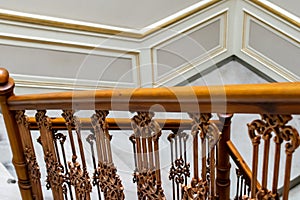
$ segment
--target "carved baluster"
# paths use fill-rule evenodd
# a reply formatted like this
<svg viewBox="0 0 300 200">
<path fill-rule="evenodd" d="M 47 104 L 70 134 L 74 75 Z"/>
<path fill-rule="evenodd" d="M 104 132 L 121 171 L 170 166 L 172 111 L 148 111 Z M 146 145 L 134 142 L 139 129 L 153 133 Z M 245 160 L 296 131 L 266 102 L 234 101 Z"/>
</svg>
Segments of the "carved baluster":
<svg viewBox="0 0 300 200">
<path fill-rule="evenodd" d="M 74 111 L 70 110 L 63 110 L 62 116 L 64 117 L 68 131 L 70 139 L 72 152 L 72 162 L 68 162 L 69 174 L 69 178 L 70 184 L 74 186 L 75 190 L 76 200 L 82 199 L 90 199 L 90 193 L 92 189 L 91 183 L 90 182 L 90 178 L 88 174 L 86 164 L 81 135 L 81 123 L 79 118 L 75 116 L 74 115 Z M 75 141 L 73 137 L 73 133 L 72 130 L 74 126 L 77 137 L 77 141 L 79 148 L 80 155 L 82 163 L 82 166 L 76 161 L 77 157 L 75 146 Z"/>
<path fill-rule="evenodd" d="M 210 123 L 209 120 L 212 114 L 189 114 L 193 121 L 193 124 L 191 132 L 193 139 L 194 164 L 194 176 L 191 182 L 191 186 L 184 186 L 183 191 L 184 191 L 183 200 L 196 199 L 206 199 L 210 191 L 209 199 L 215 199 L 216 195 L 214 189 L 215 180 L 211 181 L 215 176 L 215 158 L 214 160 L 215 153 L 214 146 L 219 139 L 220 133 L 216 126 Z M 198 133 L 202 142 L 201 145 L 202 161 L 201 165 L 202 169 L 201 180 L 198 172 Z M 209 148 L 210 157 L 209 162 L 210 167 L 208 171 L 214 173 L 209 175 L 210 179 L 210 180 L 207 180 L 206 157 L 206 148 Z M 209 139 L 208 144 L 210 146 L 207 146 L 207 138 Z M 207 182 L 210 181 L 210 183 Z"/>
<path fill-rule="evenodd" d="M 161 130 L 159 125 L 156 121 L 152 120 L 154 113 L 144 112 L 138 112 L 132 119 L 132 126 L 134 133 L 130 138 L 134 143 L 133 147 L 135 148 L 137 164 L 137 169 L 134 174 L 134 181 L 137 182 L 138 199 L 142 200 L 147 199 L 165 199 L 165 198 L 161 184 L 160 168 L 159 153 L 159 145 L 158 140 L 161 135 Z M 143 145 L 143 136 L 148 138 L 148 146 Z M 154 163 L 149 163 L 151 160 L 150 156 L 152 156 Z M 151 139 L 152 144 L 149 143 L 149 139 Z"/>
<path fill-rule="evenodd" d="M 173 194 L 173 199 L 175 199 L 175 192 L 178 200 L 182 198 L 180 194 L 180 187 L 181 185 L 186 183 L 187 181 L 187 177 L 191 176 L 190 175 L 190 172 L 189 167 L 190 167 L 189 163 L 186 162 L 186 142 L 188 135 L 185 133 L 177 130 L 173 130 L 173 133 L 169 134 L 168 139 L 170 141 L 171 153 L 171 165 L 169 179 L 172 180 Z M 176 193 L 175 190 L 175 182 L 176 184 Z M 178 147 L 179 149 L 179 156 L 178 153 Z M 174 157 L 174 153 L 175 155 L 175 160 Z M 173 149 L 175 149 L 175 153 L 174 151 Z M 183 146 L 182 144 L 183 141 Z M 179 143 L 179 148 L 178 146 Z"/>
<path fill-rule="evenodd" d="M 67 189 L 69 192 L 71 200 L 74 198 L 72 196 L 71 185 L 67 177 L 69 176 L 67 161 L 65 151 L 64 144 L 66 140 L 66 135 L 65 135 L 61 133 L 56 133 L 54 136 L 55 142 L 56 143 L 54 143 L 57 150 L 57 155 L 59 156 L 59 151 L 57 145 L 57 141 L 59 141 L 62 154 L 64 164 L 65 174 L 65 182 L 63 186 L 63 190 L 65 197 L 65 199 L 69 199 L 67 197 Z M 59 163 L 61 166 L 60 156 L 59 158 L 58 156 Z M 68 189 L 67 188 L 68 185 Z"/>
<path fill-rule="evenodd" d="M 276 194 L 279 192 L 277 191 L 278 185 L 279 171 L 280 163 L 281 147 L 281 145 L 283 141 L 281 138 L 276 135 L 274 138 L 275 145 L 275 149 L 274 170 L 273 177 L 272 190 L 272 194 Z"/>
<path fill-rule="evenodd" d="M 280 130 L 281 129 L 280 134 L 283 140 L 287 142 L 286 143 L 285 147 L 286 147 L 285 151 L 286 155 L 285 170 L 284 183 L 283 200 L 287 200 L 288 199 L 290 180 L 291 168 L 292 160 L 292 156 L 295 150 L 299 147 L 300 139 L 299 134 L 296 129 L 290 126 L 281 126 Z M 290 118 L 291 120 L 291 116 L 289 116 Z"/>
<path fill-rule="evenodd" d="M 75 187 L 76 195 L 77 199 L 81 199 L 88 200 L 90 199 L 90 192 L 92 191 L 92 187 L 90 182 L 90 178 L 88 174 L 87 169 L 85 157 L 82 140 L 81 135 L 81 123 L 80 118 L 76 117 L 78 116 L 73 116 L 73 122 L 75 126 L 75 131 L 77 136 L 77 140 L 79 148 L 80 155 L 82 163 L 82 170 L 80 165 L 77 161 L 74 166 L 72 163 L 69 163 L 71 185 L 72 183 Z"/>
<path fill-rule="evenodd" d="M 107 115 L 108 115 L 108 111 L 104 111 L 96 110 L 96 112 L 91 118 L 96 140 L 97 151 L 99 160 L 98 161 L 98 167 L 96 171 L 96 178 L 101 190 L 104 194 L 105 199 L 121 200 L 125 198 L 124 191 L 120 178 L 117 174 L 117 170 L 113 163 L 112 159 L 112 155 L 110 142 L 111 138 L 108 131 L 108 126 L 105 120 Z"/>
<path fill-rule="evenodd" d="M 97 166 L 95 157 L 94 142 L 96 139 L 95 135 L 96 134 L 92 133 L 87 136 L 86 140 L 90 145 L 92 155 L 92 159 L 94 171 L 92 184 L 94 185 L 92 186 L 96 186 L 97 190 L 97 192 L 99 200 L 101 200 L 101 196 L 99 182 L 99 178 L 98 180 L 99 175 L 97 170 Z M 90 131 L 93 132 L 95 131 Z"/>
<path fill-rule="evenodd" d="M 72 153 L 72 162 L 75 163 L 77 158 L 76 152 L 75 143 L 73 135 L 72 130 L 74 126 L 73 121 L 73 117 L 74 111 L 70 110 L 63 110 L 62 115 L 62 116 L 65 120 L 67 122 L 65 122 L 68 132 L 68 133 L 70 140 L 71 147 Z"/>
<path fill-rule="evenodd" d="M 255 198 L 256 194 L 257 177 L 258 169 L 258 154 L 260 141 L 261 137 L 260 136 L 255 134 L 255 131 L 262 132 L 263 126 L 264 128 L 264 124 L 262 121 L 256 120 L 249 124 L 248 125 L 248 129 L 249 135 L 251 139 L 253 147 L 252 162 L 252 176 L 251 181 L 252 179 L 251 186 L 251 198 Z"/>
<path fill-rule="evenodd" d="M 258 151 L 257 142 L 261 135 L 265 141 L 265 146 L 263 166 L 263 170 L 262 189 L 256 193 L 256 189 L 254 184 L 256 184 L 256 179 L 252 179 L 251 188 L 251 198 L 254 198 L 256 195 L 259 199 L 263 198 L 266 199 L 270 198 L 277 199 L 279 198 L 277 192 L 278 181 L 279 167 L 280 153 L 280 149 L 282 142 L 286 141 L 286 159 L 285 166 L 284 187 L 283 198 L 284 200 L 288 199 L 289 186 L 290 180 L 290 176 L 292 157 L 293 152 L 298 148 L 299 144 L 299 135 L 296 129 L 290 126 L 286 125 L 292 118 L 290 115 L 269 115 L 263 114 L 261 120 L 255 120 L 248 125 L 250 138 L 253 140 L 254 151 Z M 275 133 L 275 150 L 274 173 L 272 188 L 272 191 L 269 191 L 266 187 L 268 163 L 269 156 L 265 154 L 269 154 L 269 142 L 271 137 L 271 133 Z M 253 157 L 253 174 L 257 173 L 257 157 L 255 160 Z"/>
<path fill-rule="evenodd" d="M 30 180 L 32 185 L 33 197 L 35 199 L 43 199 L 40 180 L 41 176 L 40 170 L 39 166 L 37 162 L 31 135 L 29 127 L 29 123 L 27 118 L 28 117 L 24 115 L 25 111 L 21 110 L 22 111 L 16 111 L 16 116 L 15 114 L 16 122 L 17 122 L 21 137 L 23 146 L 26 163 L 29 172 Z"/>
<path fill-rule="evenodd" d="M 72 130 L 74 126 L 73 121 L 73 117 L 74 111 L 70 110 L 63 110 L 62 115 L 66 122 L 65 123 L 68 131 L 68 135 L 70 139 L 71 148 L 72 154 L 72 161 L 73 165 L 75 165 L 77 157 L 76 152 L 75 143 Z M 71 183 L 70 176 L 70 169 L 69 171 L 67 166 L 66 168 L 66 176 L 68 181 L 67 182 L 70 188 Z M 69 189 L 69 192 L 71 200 L 73 200 L 73 194 L 72 189 Z M 69 162 L 68 165 L 69 167 Z"/>
<path fill-rule="evenodd" d="M 59 164 L 56 155 L 54 144 L 54 140 L 52 132 L 52 125 L 50 120 L 51 119 L 46 116 L 46 111 L 44 110 L 38 110 L 35 117 L 36 117 L 37 124 L 40 130 L 40 137 L 45 157 L 45 160 L 47 172 L 47 189 L 51 188 L 52 190 L 53 198 L 58 200 L 63 199 L 63 184 L 65 180 L 65 177 L 63 173 L 63 166 Z"/>
</svg>

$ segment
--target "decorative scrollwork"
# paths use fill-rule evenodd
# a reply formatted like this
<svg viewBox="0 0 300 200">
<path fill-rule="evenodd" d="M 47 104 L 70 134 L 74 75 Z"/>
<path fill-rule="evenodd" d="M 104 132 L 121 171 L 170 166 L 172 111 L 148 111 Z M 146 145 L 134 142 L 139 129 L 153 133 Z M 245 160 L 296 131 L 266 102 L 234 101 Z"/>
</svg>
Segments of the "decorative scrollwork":
<svg viewBox="0 0 300 200">
<path fill-rule="evenodd" d="M 95 110 L 95 114 L 92 115 L 91 119 L 91 123 L 95 131 L 98 128 L 103 130 L 103 133 L 104 131 L 106 137 L 110 140 L 112 139 L 112 137 L 108 132 L 108 125 L 105 120 L 106 120 L 106 118 L 109 113 L 109 111 L 105 110 Z"/>
<path fill-rule="evenodd" d="M 16 111 L 15 116 L 16 121 L 18 124 L 22 124 L 23 125 L 27 128 L 29 128 L 29 123 L 27 117 L 25 115 L 25 111 L 23 110 L 18 110 L 20 111 Z"/>
<path fill-rule="evenodd" d="M 136 114 L 132 119 L 132 127 L 136 136 L 140 136 L 143 133 L 145 133 L 146 137 L 150 137 L 152 137 L 153 141 L 157 141 L 161 135 L 161 129 L 159 124 L 154 120 L 151 119 L 154 117 L 154 113 L 152 112 L 137 112 L 137 116 Z M 151 136 L 151 131 L 154 134 Z"/>
<path fill-rule="evenodd" d="M 294 152 L 298 147 L 299 145 L 299 135 L 296 129 L 291 126 L 287 125 L 286 124 L 292 119 L 292 115 L 270 115 L 265 114 L 261 115 L 262 119 L 260 120 L 255 120 L 249 124 L 248 125 L 248 129 L 249 135 L 253 142 L 259 141 L 260 137 L 260 136 L 265 137 L 271 137 L 271 133 L 275 133 L 275 142 L 279 142 L 280 143 L 284 141 L 286 141 L 287 142 L 286 147 L 286 151 L 290 153 Z"/>
<path fill-rule="evenodd" d="M 206 198 L 208 190 L 207 181 L 193 179 L 190 186 L 184 186 L 183 189 L 183 200 L 206 200 Z"/>
<path fill-rule="evenodd" d="M 211 117 L 211 114 L 209 113 L 202 113 L 204 114 L 196 113 L 188 113 L 190 117 L 193 121 L 193 125 L 191 130 L 191 134 L 194 136 L 195 135 L 200 131 L 200 138 L 203 139 L 205 138 L 207 133 L 209 132 L 209 128 L 211 123 L 209 121 Z"/>
<path fill-rule="evenodd" d="M 54 139 L 56 140 L 60 140 L 58 141 L 62 144 L 64 144 L 64 143 L 66 140 L 66 135 L 65 135 L 61 133 L 56 133 L 55 135 L 54 133 Z"/>
<path fill-rule="evenodd" d="M 138 127 L 143 127 L 148 126 L 151 122 L 154 115 L 154 113 L 152 112 L 137 112 L 137 116 L 136 114 L 132 119 L 134 122 Z"/>
<path fill-rule="evenodd" d="M 65 177 L 63 173 L 64 171 L 64 169 L 62 165 L 55 161 L 54 162 L 54 157 L 52 153 L 47 151 L 45 156 L 45 160 L 47 172 L 47 177 L 46 181 L 47 183 L 46 185 L 47 189 L 53 188 L 51 189 L 54 190 L 59 190 L 62 186 L 65 180 Z"/>
<path fill-rule="evenodd" d="M 137 184 L 138 193 L 137 191 L 138 197 L 138 199 L 143 200 L 154 200 L 158 199 L 161 200 L 165 200 L 165 197 L 164 192 L 161 186 L 161 185 L 156 183 L 156 176 L 155 171 L 151 170 L 147 170 L 149 171 L 139 172 L 135 172 L 134 175 L 134 179 L 133 179 Z"/>
<path fill-rule="evenodd" d="M 261 139 L 262 137 L 268 145 L 273 133 L 275 135 L 274 140 L 278 148 L 280 148 L 281 143 L 285 142 L 286 154 L 289 158 L 289 162 L 291 162 L 291 157 L 293 153 L 299 146 L 299 135 L 296 129 L 291 126 L 286 124 L 292 119 L 291 115 L 262 114 L 260 119 L 255 120 L 248 124 L 248 133 L 253 145 L 256 149 L 256 153 Z M 266 187 L 266 179 L 267 178 L 263 177 L 263 187 L 255 195 L 260 199 L 278 199 L 278 195 L 276 191 L 269 191 Z M 278 174 L 279 165 L 279 161 L 277 161 L 275 169 Z M 268 152 L 269 144 L 266 150 L 264 155 L 268 158 Z M 275 154 L 280 155 L 279 149 Z M 264 166 L 269 164 L 264 162 Z M 255 188 L 252 186 L 252 190 Z"/>
<path fill-rule="evenodd" d="M 109 113 L 109 111 L 105 110 L 97 110 L 95 111 L 96 113 L 92 115 L 91 120 L 92 118 L 92 126 L 95 127 L 98 125 L 104 130 L 108 129 L 107 128 L 107 123 L 105 122 L 106 118 Z"/>
<path fill-rule="evenodd" d="M 73 118 L 75 111 L 73 110 L 63 110 L 62 114 L 61 114 L 62 116 L 65 120 L 67 125 L 73 125 Z"/>
<path fill-rule="evenodd" d="M 38 110 L 35 116 L 36 117 L 36 121 L 39 128 L 44 127 L 42 126 L 46 127 L 47 130 L 51 130 L 52 125 L 50 120 L 47 118 L 46 114 L 46 110 Z"/>
<path fill-rule="evenodd" d="M 156 121 L 152 119 L 155 113 L 152 112 L 138 112 L 132 119 L 132 123 L 131 123 L 134 133 L 130 138 L 133 143 L 134 150 L 135 156 L 135 169 L 133 181 L 137 183 L 137 189 L 138 199 L 142 200 L 159 199 L 165 199 L 164 193 L 162 188 L 160 174 L 159 153 L 159 149 L 158 140 L 161 135 L 161 129 L 159 125 Z M 142 154 L 142 148 L 144 149 Z"/>
<path fill-rule="evenodd" d="M 170 180 L 175 180 L 175 181 L 178 185 L 179 183 L 182 184 L 184 183 L 185 177 L 189 177 L 190 175 L 190 165 L 189 163 L 185 163 L 182 157 L 181 157 L 177 159 L 176 159 L 174 163 L 171 167 L 169 177 Z"/>
<path fill-rule="evenodd" d="M 36 182 L 38 182 L 40 180 L 41 176 L 40 169 L 33 151 L 31 148 L 27 148 L 27 146 L 24 150 L 24 154 L 25 156 L 26 162 L 29 172 L 31 181 Z"/>
<path fill-rule="evenodd" d="M 71 185 L 73 185 L 75 188 L 76 195 L 78 195 L 79 199 L 83 199 L 81 200 L 87 199 L 87 198 L 92 190 L 92 187 L 90 182 L 90 178 L 87 172 L 82 170 L 79 163 L 78 162 L 74 163 L 70 162 L 68 164 L 70 170 L 69 177 Z"/>
<path fill-rule="evenodd" d="M 124 190 L 120 177 L 117 175 L 117 171 L 116 167 L 112 164 L 99 163 L 94 175 L 94 183 L 99 184 L 101 190 L 104 194 L 105 199 L 120 200 L 121 200 L 125 199 Z"/>
</svg>

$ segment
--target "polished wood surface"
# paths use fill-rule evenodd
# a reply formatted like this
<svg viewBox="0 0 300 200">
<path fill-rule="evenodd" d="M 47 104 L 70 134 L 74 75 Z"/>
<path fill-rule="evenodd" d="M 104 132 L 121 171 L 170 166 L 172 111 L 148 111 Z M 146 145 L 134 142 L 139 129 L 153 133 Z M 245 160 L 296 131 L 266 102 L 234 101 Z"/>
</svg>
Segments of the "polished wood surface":
<svg viewBox="0 0 300 200">
<path fill-rule="evenodd" d="M 185 87 L 122 89 L 110 90 L 80 91 L 31 95 L 11 96 L 7 102 L 10 110 L 35 109 L 33 110 L 50 109 L 70 109 L 81 110 L 88 109 L 111 110 L 136 111 L 161 111 L 161 109 L 155 109 L 157 104 L 163 107 L 166 112 L 182 112 L 225 113 L 269 113 L 292 114 L 300 114 L 299 101 L 300 103 L 300 81 L 293 83 L 280 83 L 258 84 L 233 85 L 215 86 L 201 86 Z"/>
</svg>

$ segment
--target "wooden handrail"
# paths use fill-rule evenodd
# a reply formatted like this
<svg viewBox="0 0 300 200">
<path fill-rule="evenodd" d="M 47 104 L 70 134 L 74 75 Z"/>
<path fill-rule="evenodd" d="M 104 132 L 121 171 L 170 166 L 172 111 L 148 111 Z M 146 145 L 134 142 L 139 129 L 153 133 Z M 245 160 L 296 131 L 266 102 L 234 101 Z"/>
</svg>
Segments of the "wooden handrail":
<svg viewBox="0 0 300 200">
<path fill-rule="evenodd" d="M 54 109 L 72 109 L 77 110 L 88 109 L 92 109 L 124 111 L 155 111 L 178 112 L 225 113 L 261 113 L 300 114 L 300 82 L 292 83 L 280 83 L 258 84 L 211 86 L 193 86 L 162 88 L 117 89 L 113 90 L 78 91 L 42 94 L 22 95 L 18 96 L 12 95 L 6 100 L 9 110 L 31 110 Z M 10 94 L 14 86 L 14 81 L 9 76 L 8 72 L 4 69 L 1 69 L 0 78 L 1 85 L 0 90 L 0 94 Z"/>
<path fill-rule="evenodd" d="M 258 84 L 235 85 L 213 86 L 172 87 L 168 88 L 149 88 L 127 89 L 106 90 L 86 91 L 80 91 L 57 93 L 53 93 L 33 95 L 10 96 L 7 101 L 10 110 L 33 109 L 89 109 L 132 111 L 148 111 L 187 112 L 196 112 L 209 113 L 213 112 L 218 113 L 263 113 L 300 114 L 300 82 L 292 83 L 280 83 Z"/>
</svg>

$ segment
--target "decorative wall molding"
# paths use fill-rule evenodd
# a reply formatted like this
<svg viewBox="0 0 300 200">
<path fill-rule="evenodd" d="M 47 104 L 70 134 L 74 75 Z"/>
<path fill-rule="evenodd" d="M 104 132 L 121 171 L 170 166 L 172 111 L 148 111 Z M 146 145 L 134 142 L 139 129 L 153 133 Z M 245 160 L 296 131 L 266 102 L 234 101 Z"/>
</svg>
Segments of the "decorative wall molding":
<svg viewBox="0 0 300 200">
<path fill-rule="evenodd" d="M 83 31 L 95 33 L 113 35 L 117 35 L 122 37 L 141 38 L 145 37 L 154 32 L 161 29 L 179 21 L 191 15 L 209 7 L 225 0 L 204 0 L 194 5 L 180 11 L 168 17 L 146 27 L 144 27 L 138 30 L 106 25 L 74 20 L 45 16 L 34 14 L 19 12 L 10 10 L 0 9 L 0 19 L 20 22 L 45 26 L 52 27 L 67 29 Z"/>
<path fill-rule="evenodd" d="M 100 46 L 95 46 L 86 44 L 72 43 L 49 40 L 50 41 L 7 35 L 0 35 L 0 46 L 2 50 L 8 47 L 16 48 L 16 50 L 20 48 L 27 48 L 33 51 L 39 52 L 43 51 L 67 53 L 77 55 L 83 55 L 85 58 L 84 62 L 90 58 L 91 56 L 107 58 L 112 58 L 116 60 L 123 59 L 131 60 L 131 66 L 126 66 L 132 70 L 127 73 L 132 73 L 132 79 L 128 82 L 122 80 L 117 82 L 113 81 L 93 80 L 81 79 L 80 74 L 73 78 L 67 78 L 60 74 L 56 77 L 50 76 L 46 74 L 42 76 L 33 75 L 30 70 L 24 74 L 15 73 L 11 75 L 15 80 L 17 86 L 24 87 L 37 88 L 66 89 L 70 90 L 75 89 L 87 89 L 106 88 L 121 87 L 125 88 L 140 87 L 141 83 L 140 76 L 140 70 L 139 51 L 130 51 L 115 49 L 104 48 Z M 33 54 L 31 59 L 33 64 L 34 69 L 34 64 L 38 58 Z M 47 63 L 43 66 L 37 66 L 40 67 L 44 67 L 43 71 L 47 70 Z M 8 69 L 17 67 L 19 66 L 10 66 L 6 66 Z M 2 59 L 1 66 L 4 62 Z M 21 54 L 19 57 L 25 56 Z M 26 60 L 30 59 L 27 56 Z M 101 66 L 103 63 L 99 63 Z M 19 70 L 15 69 L 14 71 Z"/>
<path fill-rule="evenodd" d="M 299 17 L 298 17 L 274 4 L 269 1 L 265 0 L 247 0 L 250 2 L 270 12 L 276 16 L 288 22 L 297 27 L 300 27 L 300 21 Z"/>
<path fill-rule="evenodd" d="M 200 22 L 187 30 L 178 33 L 174 36 L 156 45 L 151 48 L 152 59 L 153 85 L 156 87 L 162 85 L 167 82 L 186 72 L 211 59 L 222 53 L 224 53 L 227 49 L 227 34 L 228 24 L 227 20 L 228 16 L 228 10 L 226 9 Z M 200 41 L 195 41 L 197 47 L 198 45 L 202 52 L 200 54 L 200 50 L 198 56 L 188 60 L 188 61 L 178 65 L 174 68 L 169 70 L 164 74 L 159 74 L 159 65 L 161 64 L 158 58 L 160 49 L 161 50 L 169 45 L 173 45 L 173 49 L 178 49 L 182 48 L 176 42 L 190 37 L 190 35 L 200 30 L 200 31 L 215 23 L 219 23 L 219 29 L 218 35 L 217 41 L 214 41 L 218 44 L 208 49 L 201 47 Z M 210 32 L 206 31 L 208 37 L 215 32 Z M 190 52 L 191 54 L 193 50 L 191 48 Z M 181 55 L 177 55 L 178 57 L 183 56 Z M 186 39 L 189 40 L 195 40 L 193 39 Z M 188 58 L 182 58 L 186 60 Z M 169 66 L 171 64 L 166 64 Z M 187 41 L 187 43 L 191 41 Z"/>
<path fill-rule="evenodd" d="M 203 0 L 192 6 L 149 26 L 138 29 L 122 29 L 122 27 L 113 27 L 65 19 L 61 19 L 0 9 L 0 47 L 8 46 L 17 48 L 21 47 L 44 51 L 53 51 L 63 53 L 90 55 L 104 57 L 123 58 L 131 61 L 132 81 L 119 81 L 121 82 L 103 80 L 99 81 L 86 78 L 77 80 L 69 77 L 65 78 L 52 76 L 45 69 L 45 75 L 41 76 L 35 74 L 12 72 L 16 81 L 16 85 L 23 88 L 52 89 L 70 90 L 74 89 L 74 82 L 76 82 L 76 89 L 88 89 L 122 87 L 153 87 L 177 85 L 198 73 L 201 73 L 217 63 L 231 56 L 235 55 L 256 68 L 256 70 L 268 75 L 276 81 L 298 81 L 300 75 L 289 69 L 280 62 L 276 62 L 265 54 L 249 44 L 250 24 L 254 22 L 273 33 L 285 41 L 299 46 L 299 18 L 267 0 L 245 0 L 241 1 L 231 0 Z M 159 55 L 165 47 L 172 46 L 182 51 L 186 48 L 178 42 L 183 35 L 200 34 L 210 27 L 215 27 L 213 35 L 219 35 L 218 39 L 206 39 L 217 45 L 209 46 L 205 53 L 199 52 L 199 55 L 193 57 L 193 52 L 186 52 L 192 58 L 187 62 L 176 64 L 175 60 L 166 63 L 172 70 L 165 71 L 159 70 L 157 64 Z M 9 69 L 10 65 L 0 61 L 0 65 Z M 27 59 L 22 55 L 14 55 L 19 59 Z M 124 66 L 121 61 L 119 74 Z M 32 61 L 33 65 L 37 63 L 33 57 Z"/>
<path fill-rule="evenodd" d="M 255 23 L 265 29 L 270 31 L 270 33 L 280 37 L 281 38 L 286 42 L 294 45 L 299 48 L 299 44 L 300 44 L 299 40 L 279 29 L 273 26 L 266 22 L 262 19 L 258 17 L 246 10 L 244 10 L 244 21 L 243 28 L 242 43 L 242 47 L 241 51 L 249 56 L 255 60 L 261 63 L 266 66 L 271 70 L 283 77 L 289 81 L 299 81 L 300 77 L 294 73 L 287 69 L 289 67 L 287 65 L 283 66 L 285 65 L 280 64 L 272 59 L 270 55 L 266 55 L 266 53 L 260 51 L 254 47 L 249 44 L 250 39 L 255 40 L 255 38 L 250 38 L 250 32 L 253 31 L 250 27 L 251 23 Z M 265 37 L 269 37 L 266 35 L 262 36 Z M 272 57 L 276 57 L 274 51 L 274 56 Z M 297 61 L 295 64 L 296 65 Z"/>
</svg>

